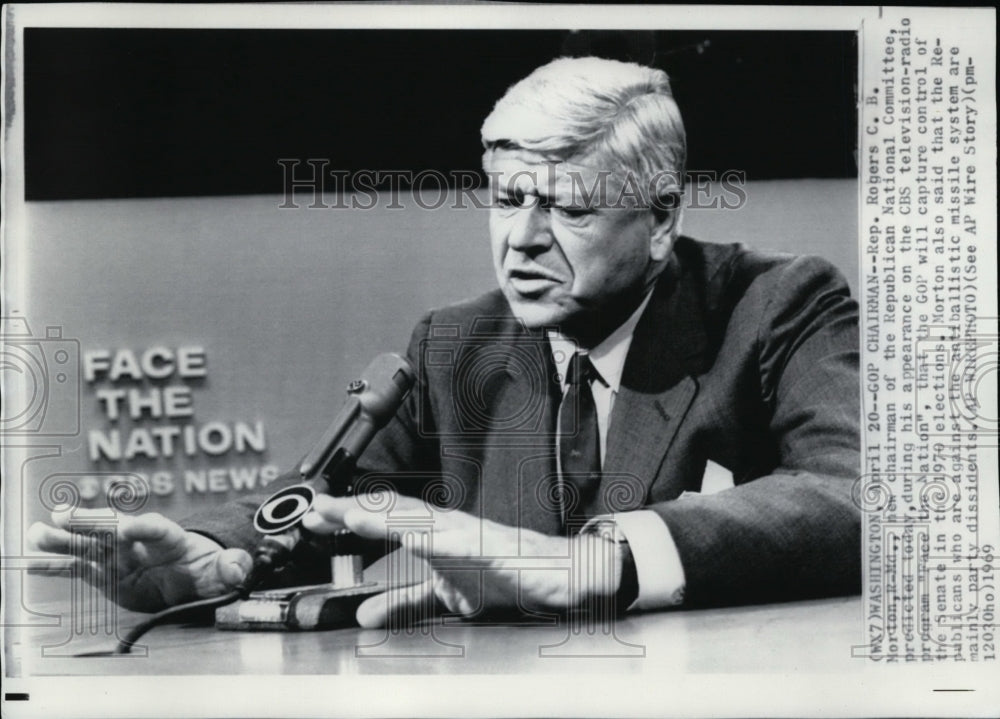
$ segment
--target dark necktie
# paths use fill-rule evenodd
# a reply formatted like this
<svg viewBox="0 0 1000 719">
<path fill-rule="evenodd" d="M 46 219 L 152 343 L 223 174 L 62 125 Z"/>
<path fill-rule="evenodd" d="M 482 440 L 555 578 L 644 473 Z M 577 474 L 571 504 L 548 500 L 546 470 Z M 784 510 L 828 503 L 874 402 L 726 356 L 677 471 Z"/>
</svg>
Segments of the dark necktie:
<svg viewBox="0 0 1000 719">
<path fill-rule="evenodd" d="M 589 381 L 599 377 L 587 354 L 575 353 L 570 361 L 567 373 L 567 387 L 559 409 L 560 442 L 561 492 L 564 524 L 571 519 L 584 519 L 584 510 L 599 487 L 601 478 L 600 447 L 597 413 Z"/>
</svg>

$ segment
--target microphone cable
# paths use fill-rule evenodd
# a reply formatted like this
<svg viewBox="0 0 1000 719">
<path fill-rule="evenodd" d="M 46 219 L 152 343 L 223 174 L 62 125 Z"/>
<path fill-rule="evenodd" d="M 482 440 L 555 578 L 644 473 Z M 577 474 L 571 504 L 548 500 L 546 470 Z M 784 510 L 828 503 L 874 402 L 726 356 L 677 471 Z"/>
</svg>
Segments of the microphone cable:
<svg viewBox="0 0 1000 719">
<path fill-rule="evenodd" d="M 113 650 L 82 653 L 74 656 L 83 657 L 101 657 L 130 654 L 132 648 L 141 637 L 156 626 L 169 623 L 176 623 L 199 618 L 206 610 L 213 609 L 227 605 L 241 598 L 242 593 L 237 590 L 226 594 L 170 607 L 155 614 L 129 631 L 125 638 L 121 639 Z"/>
</svg>

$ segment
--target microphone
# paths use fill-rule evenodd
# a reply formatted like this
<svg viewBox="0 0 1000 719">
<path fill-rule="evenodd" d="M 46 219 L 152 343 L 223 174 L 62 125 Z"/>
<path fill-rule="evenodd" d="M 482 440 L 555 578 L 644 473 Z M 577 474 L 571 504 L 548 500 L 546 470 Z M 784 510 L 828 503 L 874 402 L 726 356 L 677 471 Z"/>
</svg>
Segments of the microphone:
<svg viewBox="0 0 1000 719">
<path fill-rule="evenodd" d="M 321 486 L 320 479 L 324 479 L 326 492 L 337 496 L 350 492 L 350 487 L 339 484 L 351 479 L 343 473 L 345 469 L 353 470 L 353 465 L 375 435 L 396 413 L 415 382 L 416 376 L 408 361 L 397 354 L 384 353 L 375 357 L 365 370 L 361 378 L 353 381 L 347 387 L 348 396 L 341 410 L 319 442 L 300 464 L 299 471 L 303 481 Z"/>
<path fill-rule="evenodd" d="M 342 496 L 352 493 L 353 472 L 358 459 L 378 431 L 383 428 L 396 413 L 416 382 L 415 372 L 407 360 L 397 354 L 384 353 L 375 357 L 359 378 L 349 383 L 345 403 L 320 440 L 299 465 L 301 482 L 278 491 L 261 504 L 254 517 L 254 526 L 264 536 L 253 555 L 253 566 L 237 590 L 245 597 L 281 567 L 288 563 L 296 547 L 303 538 L 300 521 L 312 506 L 318 493 Z"/>
</svg>

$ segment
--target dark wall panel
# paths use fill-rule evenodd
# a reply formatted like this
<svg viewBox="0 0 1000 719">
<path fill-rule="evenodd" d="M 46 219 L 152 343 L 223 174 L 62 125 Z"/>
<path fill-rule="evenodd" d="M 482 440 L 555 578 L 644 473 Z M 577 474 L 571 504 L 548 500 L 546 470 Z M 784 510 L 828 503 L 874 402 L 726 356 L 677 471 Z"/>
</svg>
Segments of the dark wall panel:
<svg viewBox="0 0 1000 719">
<path fill-rule="evenodd" d="M 853 32 L 662 32 L 110 29 L 30 28 L 25 31 L 26 196 L 27 200 L 280 193 L 284 184 L 278 158 L 324 158 L 336 169 L 479 170 L 479 124 L 505 88 L 535 67 L 557 56 L 594 54 L 655 64 L 669 72 L 689 132 L 689 167 L 702 170 L 743 169 L 751 178 L 854 177 L 856 48 Z"/>
</svg>

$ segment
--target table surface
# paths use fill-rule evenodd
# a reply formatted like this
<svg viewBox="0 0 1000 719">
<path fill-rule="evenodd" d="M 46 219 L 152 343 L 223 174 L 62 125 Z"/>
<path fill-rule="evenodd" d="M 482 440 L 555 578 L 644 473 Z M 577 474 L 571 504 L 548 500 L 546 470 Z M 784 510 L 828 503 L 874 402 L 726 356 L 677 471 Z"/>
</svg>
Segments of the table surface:
<svg viewBox="0 0 1000 719">
<path fill-rule="evenodd" d="M 573 627 L 566 619 L 546 624 L 473 625 L 455 622 L 394 631 L 351 628 L 311 632 L 257 632 L 223 631 L 205 625 L 168 625 L 155 628 L 143 638 L 134 655 L 106 657 L 78 657 L 73 655 L 112 648 L 119 637 L 145 617 L 119 609 L 94 592 L 75 595 L 76 606 L 86 606 L 87 611 L 70 612 L 72 585 L 67 579 L 47 578 L 40 590 L 36 578 L 20 589 L 21 605 L 8 601 L 5 649 L 9 676 L 255 674 L 457 674 L 613 672 L 733 673 L 784 672 L 837 673 L 863 671 L 865 660 L 852 656 L 852 646 L 863 644 L 862 606 L 858 596 L 789 603 L 704 610 L 671 611 L 630 615 L 617 621 Z"/>
</svg>

